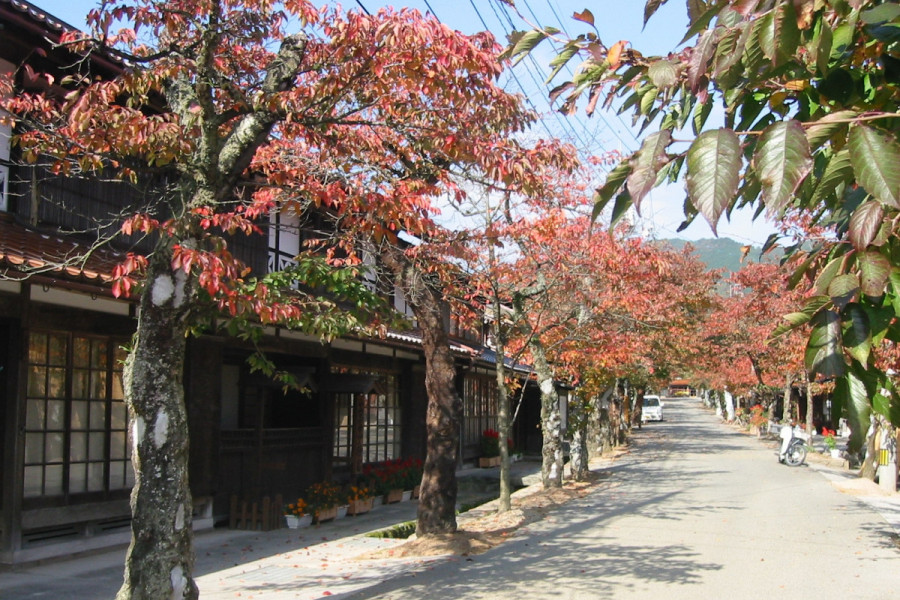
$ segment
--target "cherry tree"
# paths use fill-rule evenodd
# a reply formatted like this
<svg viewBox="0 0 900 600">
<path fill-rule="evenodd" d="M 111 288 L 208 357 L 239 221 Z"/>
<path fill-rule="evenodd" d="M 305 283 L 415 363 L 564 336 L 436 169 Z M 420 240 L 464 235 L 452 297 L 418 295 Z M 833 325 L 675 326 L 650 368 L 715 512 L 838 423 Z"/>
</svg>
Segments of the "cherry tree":
<svg viewBox="0 0 900 600">
<path fill-rule="evenodd" d="M 873 410 L 900 424 L 900 403 L 892 381 L 873 364 L 881 339 L 896 341 L 897 283 L 892 273 L 896 265 L 896 217 L 900 201 L 900 146 L 897 141 L 899 42 L 894 32 L 900 19 L 897 3 L 883 0 L 826 0 L 819 2 L 732 0 L 720 2 L 687 0 L 689 24 L 683 42 L 690 44 L 663 56 L 645 55 L 626 41 L 605 41 L 589 8 L 573 16 L 588 31 L 570 39 L 560 38 L 560 30 L 538 26 L 514 36 L 507 54 L 516 56 L 530 52 L 543 40 L 556 37 L 562 44 L 553 65 L 556 73 L 577 56 L 582 62 L 571 79 L 561 83 L 549 94 L 568 112 L 578 110 L 578 100 L 585 96 L 588 115 L 605 106 L 632 113 L 635 124 L 652 129 L 636 152 L 614 168 L 596 194 L 598 211 L 615 198 L 616 215 L 633 205 L 638 209 L 654 185 L 683 177 L 686 189 L 685 214 L 688 222 L 702 214 L 715 232 L 719 219 L 737 207 L 751 206 L 776 218 L 796 212 L 833 232 L 833 241 L 794 246 L 799 273 L 814 276 L 817 293 L 788 316 L 791 327 L 809 326 L 805 360 L 808 371 L 838 378 L 834 399 L 850 418 L 852 448 L 859 448 Z M 665 0 L 649 0 L 644 7 L 644 21 L 650 20 Z M 721 127 L 708 122 L 715 104 L 724 109 Z"/>
<path fill-rule="evenodd" d="M 2 105 L 19 125 L 16 141 L 26 159 L 44 161 L 57 173 L 97 173 L 141 184 L 155 198 L 149 209 L 122 219 L 121 235 L 149 237 L 152 251 L 132 254 L 116 269 L 114 293 L 139 298 L 140 318 L 125 372 L 126 398 L 132 425 L 136 482 L 132 496 L 132 538 L 119 599 L 196 598 L 187 469 L 188 442 L 182 382 L 186 335 L 214 315 L 232 331 L 278 323 L 328 337 L 374 325 L 370 313 L 378 304 L 361 283 L 360 240 L 367 239 L 399 278 L 423 327 L 428 368 L 429 434 L 420 523 L 423 532 L 455 530 L 455 438 L 459 414 L 442 323 L 436 321 L 439 281 L 423 270 L 408 270 L 414 253 L 398 243 L 397 232 L 430 233 L 431 198 L 447 192 L 461 193 L 448 174 L 454 165 L 498 180 L 519 178 L 525 168 L 506 169 L 503 141 L 530 122 L 517 100 L 494 84 L 500 69 L 497 45 L 489 35 L 464 36 L 414 11 L 383 10 L 374 16 L 317 6 L 307 0 L 267 1 L 108 1 L 89 15 L 91 35 L 67 34 L 62 42 L 81 53 L 111 56 L 121 65 L 119 75 L 102 81 L 81 70 L 58 82 L 65 95 L 13 94 Z M 274 212 L 320 210 L 344 236 L 300 256 L 293 266 L 257 277 L 229 251 L 229 235 L 256 234 Z M 302 291 L 321 285 L 331 288 L 333 300 Z M 345 299 L 361 310 L 347 313 Z"/>
</svg>

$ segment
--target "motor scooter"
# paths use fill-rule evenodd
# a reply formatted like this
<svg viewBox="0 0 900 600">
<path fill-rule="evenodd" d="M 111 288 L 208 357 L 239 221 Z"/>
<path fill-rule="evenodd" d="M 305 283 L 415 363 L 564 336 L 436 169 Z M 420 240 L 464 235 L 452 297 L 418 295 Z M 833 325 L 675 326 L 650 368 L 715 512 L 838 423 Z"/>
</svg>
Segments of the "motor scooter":
<svg viewBox="0 0 900 600">
<path fill-rule="evenodd" d="M 793 467 L 800 466 L 805 460 L 807 453 L 805 440 L 794 436 L 793 431 L 793 427 L 789 425 L 782 426 L 780 438 L 783 440 L 782 449 L 779 454 L 779 462 L 786 464 Z"/>
</svg>

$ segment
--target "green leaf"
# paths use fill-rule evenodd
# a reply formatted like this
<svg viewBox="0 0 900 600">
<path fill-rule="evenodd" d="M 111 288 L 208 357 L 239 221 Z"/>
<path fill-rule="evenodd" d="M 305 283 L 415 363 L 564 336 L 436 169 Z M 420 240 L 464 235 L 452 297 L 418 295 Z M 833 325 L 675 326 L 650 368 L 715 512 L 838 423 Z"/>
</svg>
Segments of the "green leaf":
<svg viewBox="0 0 900 600">
<path fill-rule="evenodd" d="M 549 35 L 559 33 L 559 30 L 551 27 L 547 27 L 541 30 L 534 30 L 526 32 L 519 31 L 515 31 L 510 34 L 509 39 L 510 45 L 501 56 L 501 58 L 514 58 L 520 55 L 523 57 L 529 53 Z"/>
<path fill-rule="evenodd" d="M 635 207 L 640 213 L 640 205 L 643 199 L 655 185 L 660 169 L 669 162 L 669 157 L 666 151 L 672 140 L 671 131 L 664 130 L 647 136 L 644 140 L 639 150 L 631 159 L 632 172 L 627 179 L 627 187 Z"/>
<path fill-rule="evenodd" d="M 814 286 L 818 294 L 826 294 L 834 278 L 843 271 L 845 259 L 845 256 L 838 256 L 827 263 L 821 270 L 816 278 Z"/>
<path fill-rule="evenodd" d="M 826 377 L 843 375 L 846 367 L 841 351 L 841 325 L 839 316 L 831 310 L 818 312 L 811 322 L 813 328 L 808 341 L 805 356 L 805 363 L 809 373 L 816 373 Z"/>
<path fill-rule="evenodd" d="M 861 12 L 860 17 L 863 22 L 870 25 L 884 23 L 892 21 L 900 17 L 900 4 L 892 3 L 886 3 L 877 7 Z"/>
<path fill-rule="evenodd" d="M 886 417 L 892 425 L 896 427 L 900 426 L 900 396 L 895 385 L 890 377 L 883 373 L 879 373 L 879 380 L 877 383 L 877 391 L 873 396 L 872 405 L 874 411 Z"/>
<path fill-rule="evenodd" d="M 824 172 L 816 184 L 812 199 L 812 203 L 816 205 L 824 201 L 840 197 L 840 189 L 853 181 L 853 169 L 851 164 L 849 148 L 844 147 L 836 154 L 830 158 Z"/>
<path fill-rule="evenodd" d="M 745 21 L 727 32 L 719 41 L 716 45 L 713 61 L 714 65 L 713 72 L 714 77 L 720 77 L 740 61 L 752 30 L 748 22 Z"/>
<path fill-rule="evenodd" d="M 561 49 L 555 58 L 550 62 L 550 66 L 554 68 L 544 82 L 549 85 L 560 71 L 579 51 L 579 47 L 575 43 L 570 43 Z"/>
<path fill-rule="evenodd" d="M 868 391 L 864 379 L 854 370 L 849 370 L 846 374 L 837 380 L 834 392 L 835 409 L 843 408 L 846 412 L 851 433 L 849 444 L 849 449 L 854 452 L 860 449 L 869 426 L 871 410 Z"/>
<path fill-rule="evenodd" d="M 860 289 L 859 278 L 853 274 L 846 274 L 835 277 L 828 286 L 828 293 L 834 305 L 840 309 L 847 305 L 857 294 Z"/>
<path fill-rule="evenodd" d="M 706 102 L 698 103 L 694 110 L 692 125 L 694 134 L 697 135 L 704 129 L 706 122 L 711 112 L 714 102 L 710 97 Z"/>
<path fill-rule="evenodd" d="M 764 130 L 757 145 L 753 160 L 757 176 L 762 186 L 762 202 L 766 205 L 768 214 L 773 215 L 781 212 L 789 202 L 802 181 L 809 173 L 813 165 L 807 138 L 803 129 L 798 121 L 790 120 L 775 123 Z"/>
<path fill-rule="evenodd" d="M 864 306 L 869 321 L 872 339 L 872 344 L 876 347 L 880 345 L 887 334 L 894 317 L 894 310 L 892 305 L 888 304 L 887 305 L 878 307 Z"/>
<path fill-rule="evenodd" d="M 678 64 L 672 61 L 666 60 L 659 60 L 652 63 L 647 71 L 647 75 L 657 88 L 666 89 L 676 85 L 678 78 Z"/>
<path fill-rule="evenodd" d="M 693 17 L 691 26 L 679 44 L 683 44 L 701 31 L 707 28 L 712 19 L 727 5 L 727 2 L 721 1 L 695 19 Z M 691 11 L 691 7 L 689 4 L 689 14 Z M 698 5 L 694 5 L 695 10 Z"/>
<path fill-rule="evenodd" d="M 624 190 L 618 195 L 613 210 L 610 223 L 611 228 L 620 221 L 620 220 L 627 212 L 627 211 L 632 205 L 631 197 L 627 190 Z"/>
<path fill-rule="evenodd" d="M 811 297 L 800 312 L 790 313 L 782 317 L 788 322 L 778 326 L 771 335 L 769 339 L 777 337 L 804 325 L 810 322 L 817 313 L 824 308 L 830 306 L 831 298 L 826 295 Z"/>
<path fill-rule="evenodd" d="M 700 38 L 694 47 L 690 57 L 688 69 L 688 83 L 692 93 L 697 94 L 701 88 L 701 84 L 705 79 L 707 68 L 716 48 L 715 42 L 716 40 L 715 30 L 707 30 Z"/>
<path fill-rule="evenodd" d="M 739 185 L 742 160 L 740 141 L 734 131 L 723 128 L 704 132 L 697 137 L 691 145 L 687 154 L 687 170 L 686 185 L 689 197 L 694 205 L 706 219 L 715 233 L 718 220 L 723 211 L 734 199 Z"/>
<path fill-rule="evenodd" d="M 841 314 L 842 320 L 842 343 L 850 355 L 862 365 L 867 365 L 872 346 L 872 338 L 868 315 L 861 305 L 852 303 L 845 307 Z"/>
<path fill-rule="evenodd" d="M 892 272 L 890 260 L 875 250 L 857 254 L 857 262 L 860 272 L 860 284 L 862 293 L 867 296 L 873 298 L 877 298 L 883 295 L 885 291 L 885 287 Z"/>
<path fill-rule="evenodd" d="M 890 280 L 892 294 L 891 299 L 893 305 L 895 316 L 900 317 L 900 269 L 894 268 L 889 275 L 889 282 Z"/>
<path fill-rule="evenodd" d="M 815 54 L 814 59 L 819 73 L 823 75 L 827 75 L 833 42 L 833 33 L 829 23 L 824 19 L 818 19 L 819 24 L 817 31 L 818 39 L 814 50 Z"/>
<path fill-rule="evenodd" d="M 644 90 L 642 94 L 639 107 L 639 111 L 641 115 L 647 115 L 651 110 L 658 97 L 659 91 L 655 86 L 650 86 Z"/>
<path fill-rule="evenodd" d="M 596 190 L 594 197 L 594 207 L 592 215 L 592 220 L 596 220 L 600 214 L 612 198 L 619 190 L 625 182 L 632 169 L 630 158 L 619 163 L 607 176 L 606 182 L 602 186 Z"/>
<path fill-rule="evenodd" d="M 644 17 L 643 24 L 645 27 L 649 20 L 658 9 L 662 5 L 668 0 L 648 0 L 645 5 L 644 10 Z"/>
<path fill-rule="evenodd" d="M 900 208 L 900 149 L 895 138 L 882 131 L 863 125 L 856 125 L 850 129 L 849 140 L 851 155 L 851 162 L 859 183 L 879 201 L 894 208 Z"/>
<path fill-rule="evenodd" d="M 800 35 L 793 6 L 789 1 L 778 4 L 762 18 L 762 26 L 759 32 L 759 42 L 763 52 L 775 67 L 780 66 L 791 60 L 799 44 Z"/>
<path fill-rule="evenodd" d="M 850 217 L 848 236 L 855 249 L 862 251 L 866 249 L 874 240 L 884 221 L 884 208 L 881 203 L 874 201 L 867 201 L 854 211 Z"/>
</svg>

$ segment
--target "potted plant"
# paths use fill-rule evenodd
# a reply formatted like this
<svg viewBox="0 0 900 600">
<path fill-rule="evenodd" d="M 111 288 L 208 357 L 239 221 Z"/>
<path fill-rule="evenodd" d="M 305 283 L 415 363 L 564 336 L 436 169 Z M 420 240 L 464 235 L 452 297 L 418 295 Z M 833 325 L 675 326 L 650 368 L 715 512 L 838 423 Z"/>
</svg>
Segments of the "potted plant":
<svg viewBox="0 0 900 600">
<path fill-rule="evenodd" d="M 841 452 L 837 448 L 835 436 L 836 431 L 828 429 L 824 427 L 822 429 L 822 434 L 824 437 L 824 443 L 829 452 L 832 457 L 837 458 L 841 458 Z"/>
<path fill-rule="evenodd" d="M 295 529 L 301 526 L 309 525 L 312 519 L 311 515 L 307 513 L 307 505 L 303 498 L 299 498 L 293 503 L 287 504 L 284 509 L 285 520 L 288 528 Z"/>
<path fill-rule="evenodd" d="M 363 485 L 351 485 L 347 494 L 347 506 L 348 504 L 347 514 L 353 516 L 369 512 L 373 507 L 374 501 L 373 492 L 367 487 Z"/>
<path fill-rule="evenodd" d="M 483 468 L 494 467 L 500 465 L 499 436 L 499 432 L 490 428 L 483 431 L 480 444 L 481 455 L 479 458 L 479 467 Z"/>
<path fill-rule="evenodd" d="M 340 503 L 340 489 L 338 485 L 332 482 L 318 482 L 309 487 L 305 496 L 306 497 L 307 509 L 312 516 L 315 523 L 320 523 L 337 517 L 337 508 Z"/>
<path fill-rule="evenodd" d="M 373 488 L 376 495 L 383 496 L 384 504 L 398 502 L 402 499 L 406 477 L 404 465 L 404 461 L 400 459 L 386 461 L 379 465 L 368 466 L 364 471 L 365 482 L 369 487 Z"/>
</svg>

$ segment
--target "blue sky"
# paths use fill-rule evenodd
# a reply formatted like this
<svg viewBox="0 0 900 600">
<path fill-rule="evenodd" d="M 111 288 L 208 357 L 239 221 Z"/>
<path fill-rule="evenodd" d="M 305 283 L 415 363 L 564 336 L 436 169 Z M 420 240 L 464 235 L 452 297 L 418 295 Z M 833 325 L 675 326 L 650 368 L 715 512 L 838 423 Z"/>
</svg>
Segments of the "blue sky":
<svg viewBox="0 0 900 600">
<path fill-rule="evenodd" d="M 688 26 L 683 0 L 671 0 L 643 27 L 643 0 L 517 0 L 516 5 L 525 19 L 561 29 L 573 35 L 585 31 L 585 26 L 572 19 L 573 14 L 587 8 L 593 12 L 600 37 L 608 45 L 624 39 L 645 54 L 662 54 L 674 50 Z M 549 71 L 547 65 L 553 56 L 553 46 L 544 43 L 532 57 L 523 61 L 503 81 L 508 90 L 525 96 L 529 105 L 542 115 L 542 121 L 535 129 L 535 135 L 544 136 L 552 135 L 569 141 L 581 149 L 584 155 L 613 150 L 628 152 L 639 147 L 638 135 L 630 126 L 630 119 L 610 112 L 587 118 L 582 114 L 568 118 L 555 112 L 547 101 L 548 87 L 543 83 Z M 406 1 L 344 0 L 343 6 L 348 9 L 365 8 L 371 12 L 388 5 L 409 7 L 432 13 L 446 24 L 465 33 L 473 33 L 488 28 L 502 44 L 511 28 L 526 29 L 528 24 L 497 0 L 410 0 Z M 691 240 L 712 237 L 712 230 L 700 217 L 685 232 L 675 233 L 683 218 L 682 207 L 684 194 L 681 183 L 655 190 L 642 206 L 642 218 L 637 222 L 644 235 L 661 238 L 678 237 Z M 761 245 L 775 229 L 760 218 L 753 222 L 751 211 L 736 211 L 729 222 L 723 218 L 718 227 L 719 236 L 731 237 L 740 242 Z M 36 5 L 77 27 L 84 27 L 84 15 L 97 4 L 96 0 L 30 0 Z"/>
</svg>

